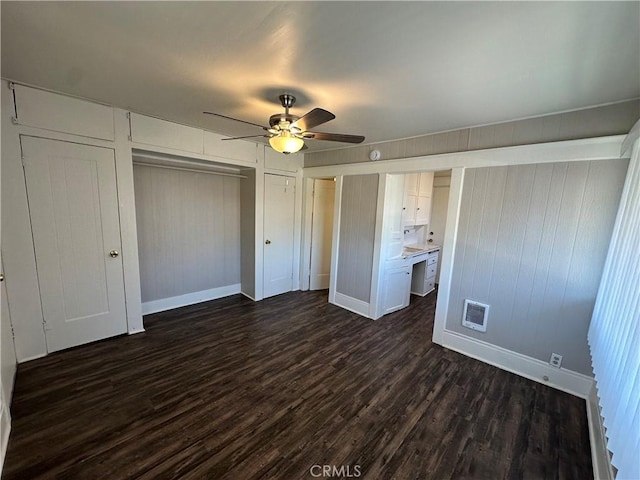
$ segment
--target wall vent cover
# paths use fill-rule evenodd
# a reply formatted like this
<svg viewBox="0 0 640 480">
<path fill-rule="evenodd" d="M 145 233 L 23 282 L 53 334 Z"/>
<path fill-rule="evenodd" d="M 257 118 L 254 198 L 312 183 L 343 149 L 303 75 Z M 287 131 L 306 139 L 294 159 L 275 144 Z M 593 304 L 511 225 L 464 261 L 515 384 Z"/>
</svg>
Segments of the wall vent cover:
<svg viewBox="0 0 640 480">
<path fill-rule="evenodd" d="M 465 299 L 462 323 L 465 327 L 482 332 L 486 332 L 489 308 L 489 305 L 484 304 L 467 299 Z"/>
</svg>

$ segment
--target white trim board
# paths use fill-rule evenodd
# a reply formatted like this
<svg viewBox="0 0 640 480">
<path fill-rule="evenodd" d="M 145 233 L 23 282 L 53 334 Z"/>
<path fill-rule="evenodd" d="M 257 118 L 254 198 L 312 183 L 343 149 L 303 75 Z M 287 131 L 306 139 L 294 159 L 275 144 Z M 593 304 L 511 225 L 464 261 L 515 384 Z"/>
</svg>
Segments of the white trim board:
<svg viewBox="0 0 640 480">
<path fill-rule="evenodd" d="M 43 353 L 39 354 L 20 359 L 16 362 L 19 364 L 42 358 L 48 355 L 48 353 Z"/>
<path fill-rule="evenodd" d="M 334 300 L 329 302 L 346 309 L 354 313 L 361 315 L 365 317 L 370 318 L 369 313 L 370 308 L 370 304 L 366 302 L 343 294 L 335 291 Z"/>
<path fill-rule="evenodd" d="M 142 314 L 145 315 L 159 312 L 220 298 L 241 293 L 241 286 L 240 283 L 182 295 L 142 303 Z"/>
<path fill-rule="evenodd" d="M 445 329 L 441 337 L 442 341 L 441 345 L 464 355 L 537 382 L 574 395 L 587 400 L 589 396 L 594 383 L 593 378 L 583 374 L 562 368 L 556 368 L 543 361 L 456 333 Z"/>
<path fill-rule="evenodd" d="M 304 168 L 303 177 L 315 177 L 380 173 L 401 173 L 417 171 L 431 171 L 448 170 L 454 168 L 467 168 L 574 161 L 620 159 L 620 151 L 625 135 L 617 135 L 604 137 L 516 146 L 405 158 L 372 162 L 364 162 Z"/>
</svg>

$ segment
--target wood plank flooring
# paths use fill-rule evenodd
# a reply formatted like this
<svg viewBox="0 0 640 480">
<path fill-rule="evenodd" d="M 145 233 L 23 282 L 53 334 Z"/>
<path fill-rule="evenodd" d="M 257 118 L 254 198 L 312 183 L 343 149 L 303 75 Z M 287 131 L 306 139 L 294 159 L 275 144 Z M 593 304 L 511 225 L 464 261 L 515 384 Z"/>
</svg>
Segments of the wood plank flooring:
<svg viewBox="0 0 640 480">
<path fill-rule="evenodd" d="M 593 479 L 585 405 L 583 400 L 505 372 L 431 343 L 435 296 L 413 297 L 411 307 L 374 322 L 328 304 L 326 292 L 293 292 L 255 303 L 240 295 L 145 317 L 146 333 L 112 339 L 58 353 L 19 366 L 12 410 L 13 426 L 2 478 L 9 479 L 283 479 L 320 479 L 325 464 L 334 478 L 397 479 Z"/>
</svg>

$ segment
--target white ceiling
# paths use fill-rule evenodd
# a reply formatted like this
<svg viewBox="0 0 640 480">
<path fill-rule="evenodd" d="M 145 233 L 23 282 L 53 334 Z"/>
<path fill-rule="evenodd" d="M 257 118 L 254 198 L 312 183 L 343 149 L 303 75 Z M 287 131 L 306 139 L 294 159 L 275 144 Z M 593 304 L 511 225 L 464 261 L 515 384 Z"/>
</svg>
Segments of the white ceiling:
<svg viewBox="0 0 640 480">
<path fill-rule="evenodd" d="M 315 130 L 365 135 L 368 143 L 581 108 L 640 97 L 640 2 L 627 2 L 163 2 L 1 2 L 2 77 L 231 135 L 260 133 L 257 128 L 201 114 L 208 110 L 266 125 L 269 116 L 282 110 L 276 97 L 285 91 L 300 97 L 292 112 L 301 115 L 317 105 L 335 113 L 337 118 Z M 309 140 L 311 149 L 337 148 L 345 144 Z"/>
</svg>

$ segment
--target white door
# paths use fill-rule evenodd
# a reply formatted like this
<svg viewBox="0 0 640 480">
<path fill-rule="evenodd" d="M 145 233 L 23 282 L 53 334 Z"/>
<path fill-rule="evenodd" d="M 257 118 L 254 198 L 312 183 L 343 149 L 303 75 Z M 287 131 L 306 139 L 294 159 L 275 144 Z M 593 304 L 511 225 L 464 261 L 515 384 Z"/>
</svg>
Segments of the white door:
<svg viewBox="0 0 640 480">
<path fill-rule="evenodd" d="M 429 231 L 434 233 L 427 238 L 432 240 L 431 244 L 442 246 L 444 241 L 444 237 L 449 195 L 450 188 L 448 184 L 445 186 L 434 186 L 433 191 L 433 201 L 431 223 L 429 226 Z M 442 255 L 439 255 L 438 265 L 436 277 L 436 282 L 439 282 L 440 266 Z"/>
<path fill-rule="evenodd" d="M 331 258 L 335 188 L 335 184 L 334 180 L 315 179 L 314 181 L 311 246 L 310 281 L 310 289 L 314 290 L 329 289 Z"/>
<path fill-rule="evenodd" d="M 120 230 L 114 156 L 113 150 L 71 143 L 22 136 L 26 183 L 48 351 L 52 352 L 124 333 L 127 329 L 124 294 L 123 270 L 120 252 Z"/>
<path fill-rule="evenodd" d="M 294 219 L 295 211 L 295 178 L 277 175 L 265 174 L 264 213 L 264 290 L 263 294 L 264 298 L 291 291 L 293 284 Z"/>
</svg>

